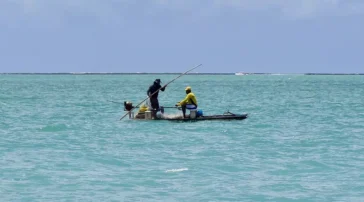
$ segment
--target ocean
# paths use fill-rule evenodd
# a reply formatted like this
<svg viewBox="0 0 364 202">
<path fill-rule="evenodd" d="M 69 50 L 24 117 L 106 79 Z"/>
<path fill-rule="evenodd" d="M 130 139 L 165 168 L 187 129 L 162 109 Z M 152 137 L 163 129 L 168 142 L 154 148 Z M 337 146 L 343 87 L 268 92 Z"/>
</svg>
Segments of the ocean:
<svg viewBox="0 0 364 202">
<path fill-rule="evenodd" d="M 173 79 L 178 75 L 147 75 L 0 75 L 0 201 L 169 201 L 364 201 L 364 76 L 358 75 L 246 75 L 242 76 L 228 75 L 185 75 L 169 85 L 164 92 L 159 92 L 159 101 L 161 106 L 172 106 L 185 97 L 184 87 L 190 86 L 197 97 L 200 108 L 205 115 L 221 114 L 227 111 L 238 114 L 249 113 L 246 120 L 183 122 L 132 120 L 126 118 L 119 120 L 124 114 L 122 102 L 129 101 L 135 105 L 146 98 L 146 91 L 156 78 L 160 78 L 164 84 Z M 166 109 L 164 113 L 173 115 L 182 114 L 178 109 Z"/>
</svg>

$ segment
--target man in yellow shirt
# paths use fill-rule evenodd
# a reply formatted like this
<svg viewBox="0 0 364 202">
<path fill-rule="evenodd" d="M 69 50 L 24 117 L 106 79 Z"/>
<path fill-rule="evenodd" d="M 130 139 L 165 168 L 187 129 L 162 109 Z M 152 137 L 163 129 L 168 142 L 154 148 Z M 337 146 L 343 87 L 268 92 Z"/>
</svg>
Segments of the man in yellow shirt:
<svg viewBox="0 0 364 202">
<path fill-rule="evenodd" d="M 187 95 L 186 95 L 185 99 L 184 99 L 176 104 L 175 106 L 180 106 L 182 107 L 183 117 L 186 118 L 186 109 L 190 109 L 189 110 L 193 109 L 197 109 L 198 104 L 197 101 L 196 97 L 192 92 L 191 87 L 186 87 L 186 89 L 185 90 Z"/>
</svg>

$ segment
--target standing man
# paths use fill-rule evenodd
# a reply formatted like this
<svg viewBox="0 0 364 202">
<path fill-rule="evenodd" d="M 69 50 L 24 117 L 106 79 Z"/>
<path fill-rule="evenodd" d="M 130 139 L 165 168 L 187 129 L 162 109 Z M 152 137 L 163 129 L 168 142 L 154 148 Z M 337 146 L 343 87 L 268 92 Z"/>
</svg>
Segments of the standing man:
<svg viewBox="0 0 364 202">
<path fill-rule="evenodd" d="M 161 87 L 163 87 L 160 85 L 161 81 L 160 79 L 156 79 L 152 85 L 149 88 L 147 92 L 147 94 L 150 98 L 150 101 L 153 112 L 153 117 L 156 117 L 156 114 L 159 109 L 159 103 L 158 99 L 159 89 L 162 91 L 164 91 L 166 86 L 165 85 L 162 89 Z"/>
</svg>

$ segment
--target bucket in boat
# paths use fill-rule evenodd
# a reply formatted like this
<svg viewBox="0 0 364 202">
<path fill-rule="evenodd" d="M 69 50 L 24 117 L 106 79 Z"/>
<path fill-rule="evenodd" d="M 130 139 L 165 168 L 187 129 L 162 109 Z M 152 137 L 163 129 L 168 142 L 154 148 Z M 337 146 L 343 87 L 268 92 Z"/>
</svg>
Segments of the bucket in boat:
<svg viewBox="0 0 364 202">
<path fill-rule="evenodd" d="M 145 111 L 145 119 L 149 120 L 152 119 L 152 112 L 150 111 Z"/>
<path fill-rule="evenodd" d="M 190 117 L 191 119 L 195 119 L 197 116 L 197 111 L 195 110 L 190 110 Z"/>
<path fill-rule="evenodd" d="M 203 111 L 201 109 L 197 110 L 197 114 L 196 112 L 197 117 L 203 116 Z"/>
</svg>

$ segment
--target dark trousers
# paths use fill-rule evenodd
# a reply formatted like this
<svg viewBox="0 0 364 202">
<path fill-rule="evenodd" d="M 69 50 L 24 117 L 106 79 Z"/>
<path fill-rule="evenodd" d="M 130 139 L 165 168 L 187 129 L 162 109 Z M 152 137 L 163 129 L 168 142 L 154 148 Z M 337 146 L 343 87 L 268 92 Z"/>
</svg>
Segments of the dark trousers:
<svg viewBox="0 0 364 202">
<path fill-rule="evenodd" d="M 152 111 L 152 115 L 155 119 L 156 117 L 157 112 L 159 109 L 159 103 L 158 98 L 150 98 L 151 106 L 153 108 Z"/>
<path fill-rule="evenodd" d="M 182 106 L 183 117 L 186 118 L 186 105 L 182 105 L 181 108 Z"/>
<path fill-rule="evenodd" d="M 153 109 L 158 110 L 159 110 L 159 103 L 158 98 L 150 98 L 151 106 Z"/>
</svg>

